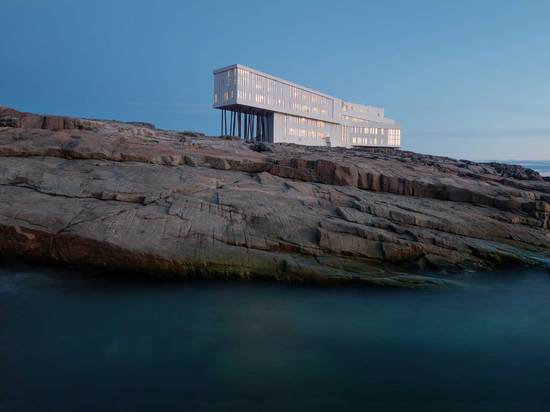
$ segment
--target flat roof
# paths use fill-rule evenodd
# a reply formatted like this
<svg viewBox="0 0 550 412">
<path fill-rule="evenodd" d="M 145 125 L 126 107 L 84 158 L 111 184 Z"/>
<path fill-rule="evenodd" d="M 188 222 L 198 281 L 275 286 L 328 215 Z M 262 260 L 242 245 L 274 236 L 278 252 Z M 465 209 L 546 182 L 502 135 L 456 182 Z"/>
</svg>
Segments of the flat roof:
<svg viewBox="0 0 550 412">
<path fill-rule="evenodd" d="M 347 103 L 359 105 L 365 107 L 382 110 L 383 108 L 356 103 L 350 102 L 318 91 L 289 81 L 260 71 L 240 64 L 234 64 L 229 66 L 228 66 L 217 69 L 213 71 L 213 75 L 232 69 L 237 68 L 241 68 L 249 71 L 259 75 L 288 85 L 309 92 L 328 98 L 341 101 Z"/>
</svg>

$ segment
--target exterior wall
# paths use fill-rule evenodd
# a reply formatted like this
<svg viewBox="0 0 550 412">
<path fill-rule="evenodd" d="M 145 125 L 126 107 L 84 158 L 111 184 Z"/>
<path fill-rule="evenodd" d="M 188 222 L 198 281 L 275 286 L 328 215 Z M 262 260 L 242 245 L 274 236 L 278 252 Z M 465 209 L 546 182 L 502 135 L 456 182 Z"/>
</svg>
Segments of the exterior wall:
<svg viewBox="0 0 550 412">
<path fill-rule="evenodd" d="M 400 147 L 400 129 L 396 127 L 388 127 L 386 124 L 385 127 L 347 126 L 344 126 L 345 130 L 345 143 L 354 146 L 372 146 L 395 147 Z"/>
<path fill-rule="evenodd" d="M 275 113 L 274 120 L 274 128 L 275 132 L 273 141 L 276 143 L 293 143 L 314 146 L 322 146 L 333 145 L 340 146 L 338 138 L 335 145 L 333 142 L 341 133 L 341 126 L 337 124 L 331 123 L 325 121 L 279 113 Z"/>
<path fill-rule="evenodd" d="M 239 65 L 217 70 L 214 75 L 214 107 L 217 108 L 233 104 L 238 104 L 265 110 L 321 120 L 330 121 L 334 119 L 334 108 L 336 104 L 340 104 L 340 100 L 266 74 Z"/>
<path fill-rule="evenodd" d="M 346 102 L 342 102 L 341 114 L 343 118 L 351 118 L 348 120 L 353 121 L 352 119 L 376 121 L 382 121 L 384 118 L 384 109 L 371 106 L 362 105 Z"/>
<path fill-rule="evenodd" d="M 237 73 L 236 68 L 225 70 L 214 75 L 214 108 L 220 108 L 229 105 L 237 104 L 237 79 L 236 75 Z"/>
<path fill-rule="evenodd" d="M 274 118 L 274 143 L 293 143 L 314 146 L 342 146 L 346 147 L 361 146 L 400 147 L 400 129 L 396 127 L 388 127 L 388 125 L 378 125 L 378 127 L 355 126 L 350 126 L 337 124 L 283 114 L 279 113 L 275 113 Z"/>
<path fill-rule="evenodd" d="M 401 145 L 400 126 L 392 120 L 384 117 L 384 109 L 375 107 L 346 102 L 339 99 L 241 65 L 233 65 L 214 71 L 214 107 L 234 109 L 236 107 L 252 111 L 259 111 L 274 113 L 273 122 L 273 141 L 320 146 L 374 146 L 397 147 Z"/>
</svg>

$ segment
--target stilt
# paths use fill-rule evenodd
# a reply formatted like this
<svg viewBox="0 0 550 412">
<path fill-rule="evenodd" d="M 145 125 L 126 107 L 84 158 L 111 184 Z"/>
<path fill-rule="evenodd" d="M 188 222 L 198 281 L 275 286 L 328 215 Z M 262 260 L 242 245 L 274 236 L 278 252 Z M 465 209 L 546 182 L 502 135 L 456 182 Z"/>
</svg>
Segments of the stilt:
<svg viewBox="0 0 550 412">
<path fill-rule="evenodd" d="M 244 140 L 247 141 L 248 141 L 248 133 L 247 135 L 248 129 L 248 113 L 245 113 L 244 116 Z"/>
<path fill-rule="evenodd" d="M 241 113 L 239 109 L 238 116 L 238 134 L 240 138 L 242 137 L 241 134 Z"/>
<path fill-rule="evenodd" d="M 224 132 L 223 134 L 224 136 L 227 135 L 227 111 L 225 110 L 223 110 L 224 118 Z"/>
<path fill-rule="evenodd" d="M 249 137 L 252 142 L 254 139 L 254 130 L 253 123 L 254 115 L 255 114 L 251 113 L 249 119 Z"/>
<path fill-rule="evenodd" d="M 261 128 L 260 141 L 263 142 L 265 138 L 265 129 L 264 118 L 263 113 L 260 117 L 260 124 Z"/>
</svg>

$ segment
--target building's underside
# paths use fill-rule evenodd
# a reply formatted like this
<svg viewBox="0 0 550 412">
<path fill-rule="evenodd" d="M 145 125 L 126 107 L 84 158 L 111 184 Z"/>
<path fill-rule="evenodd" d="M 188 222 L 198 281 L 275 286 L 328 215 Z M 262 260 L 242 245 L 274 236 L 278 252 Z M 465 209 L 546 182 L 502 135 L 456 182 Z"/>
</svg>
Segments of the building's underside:
<svg viewBox="0 0 550 412">
<path fill-rule="evenodd" d="M 238 136 L 248 141 L 259 141 L 274 142 L 273 125 L 273 112 L 268 111 L 246 106 L 238 105 L 230 105 L 221 109 L 221 124 L 220 128 L 222 137 L 224 135 Z"/>
</svg>

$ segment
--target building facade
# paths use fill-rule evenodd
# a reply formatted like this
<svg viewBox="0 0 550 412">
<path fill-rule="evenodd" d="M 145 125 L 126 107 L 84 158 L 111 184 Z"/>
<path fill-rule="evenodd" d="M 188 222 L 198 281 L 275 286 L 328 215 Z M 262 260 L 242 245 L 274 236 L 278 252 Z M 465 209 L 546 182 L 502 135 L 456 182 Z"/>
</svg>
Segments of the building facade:
<svg viewBox="0 0 550 412">
<path fill-rule="evenodd" d="M 397 148 L 401 147 L 401 127 L 394 121 L 384 116 L 384 109 L 348 102 L 238 64 L 214 70 L 214 100 L 213 107 L 221 110 L 221 134 L 241 136 L 245 139 L 278 143 L 292 143 L 315 146 L 350 147 L 374 147 Z"/>
</svg>

